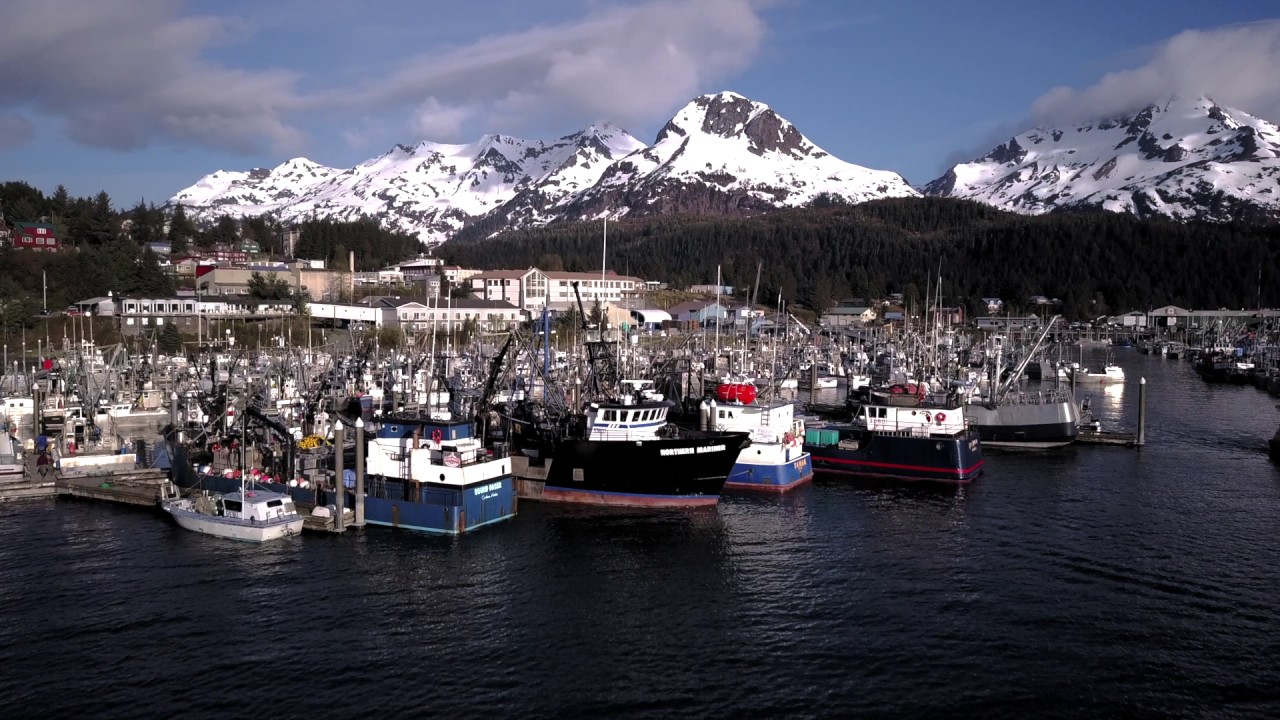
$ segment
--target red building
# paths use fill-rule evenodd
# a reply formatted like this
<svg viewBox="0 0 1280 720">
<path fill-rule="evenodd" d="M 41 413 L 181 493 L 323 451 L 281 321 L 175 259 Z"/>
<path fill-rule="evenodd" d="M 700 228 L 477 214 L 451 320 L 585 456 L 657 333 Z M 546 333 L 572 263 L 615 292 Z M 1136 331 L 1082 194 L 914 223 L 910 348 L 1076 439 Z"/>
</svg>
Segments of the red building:
<svg viewBox="0 0 1280 720">
<path fill-rule="evenodd" d="M 54 225 L 45 223 L 27 223 L 15 222 L 12 241 L 15 248 L 28 248 L 37 251 L 56 252 L 59 245 L 58 240 L 54 233 Z"/>
<path fill-rule="evenodd" d="M 214 262 L 220 265 L 243 265 L 247 263 L 249 259 L 249 254 L 245 251 L 233 248 L 224 244 L 218 244 L 211 248 L 199 252 L 199 256 L 202 260 Z"/>
</svg>

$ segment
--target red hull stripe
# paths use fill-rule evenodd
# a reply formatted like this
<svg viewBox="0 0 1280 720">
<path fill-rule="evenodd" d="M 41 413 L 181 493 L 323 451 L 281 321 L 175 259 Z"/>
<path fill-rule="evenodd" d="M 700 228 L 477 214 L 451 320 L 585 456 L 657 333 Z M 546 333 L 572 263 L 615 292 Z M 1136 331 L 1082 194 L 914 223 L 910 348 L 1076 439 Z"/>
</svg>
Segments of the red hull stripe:
<svg viewBox="0 0 1280 720">
<path fill-rule="evenodd" d="M 947 475 L 965 476 L 975 472 L 983 467 L 985 460 L 981 459 L 970 467 L 957 470 L 951 469 L 942 469 L 934 467 L 869 461 L 854 460 L 832 457 L 815 458 L 815 462 L 828 462 L 841 464 L 914 471 L 919 472 L 929 472 Z"/>
<path fill-rule="evenodd" d="M 690 507 L 716 505 L 720 496 L 668 496 L 615 493 L 567 490 L 556 488 L 546 487 L 540 499 L 549 501 L 627 507 Z"/>
</svg>

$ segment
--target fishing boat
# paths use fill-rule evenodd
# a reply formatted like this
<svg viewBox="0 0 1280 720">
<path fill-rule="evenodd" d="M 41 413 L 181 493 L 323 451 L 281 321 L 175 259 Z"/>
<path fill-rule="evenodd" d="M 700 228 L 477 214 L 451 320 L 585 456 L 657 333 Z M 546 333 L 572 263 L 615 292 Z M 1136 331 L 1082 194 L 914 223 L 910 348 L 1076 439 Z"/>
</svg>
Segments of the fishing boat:
<svg viewBox="0 0 1280 720">
<path fill-rule="evenodd" d="M 1078 434 L 1080 417 L 1072 395 L 1060 385 L 1032 392 L 1016 390 L 1029 367 L 1040 365 L 1034 359 L 1058 319 L 1055 315 L 1050 319 L 1029 351 L 997 382 L 988 379 L 985 383 L 958 383 L 965 395 L 964 416 L 969 427 L 978 433 L 984 447 L 1042 450 L 1064 446 L 1074 441 Z M 1000 366 L 1003 347 L 997 344 L 994 364 L 987 370 L 992 377 Z"/>
<path fill-rule="evenodd" d="M 741 450 L 750 444 L 750 433 L 737 431 L 700 431 L 681 428 L 666 422 L 670 404 L 664 401 L 640 401 L 625 397 L 588 403 L 584 411 L 538 420 L 531 407 L 522 402 L 506 418 L 512 445 L 514 469 L 525 489 L 520 496 L 538 500 L 638 507 L 678 507 L 716 504 Z"/>
<path fill-rule="evenodd" d="M 366 455 L 365 520 L 370 524 L 433 533 L 457 535 L 516 516 L 518 502 L 512 472 L 512 460 L 506 457 L 492 457 L 472 432 L 471 424 L 466 422 L 390 416 L 377 424 Z"/>
<path fill-rule="evenodd" d="M 1076 384 L 1099 384 L 1103 385 L 1120 384 L 1125 383 L 1125 374 L 1122 367 L 1108 363 L 1101 372 L 1095 372 L 1083 367 L 1072 368 L 1071 374 Z"/>
<path fill-rule="evenodd" d="M 726 490 L 758 490 L 784 492 L 812 480 L 813 470 L 810 455 L 800 446 L 804 433 L 804 421 L 794 417 L 794 407 L 791 403 L 779 401 L 767 403 L 758 402 L 755 385 L 747 383 L 722 383 L 716 388 L 715 398 L 702 401 L 699 414 L 701 426 L 722 431 L 744 431 L 750 434 L 751 445 L 741 450 L 724 486 Z"/>
<path fill-rule="evenodd" d="M 617 332 L 588 326 L 578 287 L 574 282 L 589 367 L 584 389 L 586 401 L 560 405 L 523 398 L 498 410 L 510 451 L 521 498 L 562 502 L 635 507 L 683 507 L 716 504 L 741 450 L 750 443 L 750 433 L 738 431 L 690 430 L 668 422 L 668 413 L 675 403 L 655 396 L 648 383 L 619 382 L 615 360 L 623 337 Z"/>
<path fill-rule="evenodd" d="M 242 480 L 242 489 L 231 493 L 204 493 L 190 497 L 175 497 L 162 500 L 162 508 L 171 515 L 177 524 L 184 529 L 228 539 L 259 543 L 275 540 L 301 532 L 304 520 L 297 510 L 293 500 L 289 495 L 262 489 L 245 488 Z"/>
<path fill-rule="evenodd" d="M 812 455 L 815 472 L 905 481 L 926 481 L 966 485 L 981 474 L 984 462 L 979 433 L 967 427 L 959 398 L 953 393 L 937 398 L 919 384 L 907 383 L 869 391 L 864 399 L 850 402 L 852 418 L 847 422 L 830 422 L 807 425 L 803 449 Z"/>
<path fill-rule="evenodd" d="M 1073 443 L 1078 434 L 1079 412 L 1068 391 L 1058 388 L 1032 392 L 1010 392 L 991 400 L 975 398 L 964 405 L 964 416 L 970 427 L 978 433 L 984 446 L 990 448 L 1042 450 L 1060 447 Z"/>
<path fill-rule="evenodd" d="M 15 429 L 10 425 L 0 422 L 0 482 L 6 482 L 19 481 L 25 478 L 25 468 L 22 456 L 21 446 L 17 438 L 13 433 Z"/>
</svg>

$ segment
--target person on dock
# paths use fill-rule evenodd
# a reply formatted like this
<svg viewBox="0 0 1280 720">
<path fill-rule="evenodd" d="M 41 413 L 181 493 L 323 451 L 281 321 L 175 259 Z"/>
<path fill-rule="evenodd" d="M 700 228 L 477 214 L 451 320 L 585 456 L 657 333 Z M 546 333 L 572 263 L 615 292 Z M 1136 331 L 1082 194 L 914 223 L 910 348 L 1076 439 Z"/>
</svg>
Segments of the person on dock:
<svg viewBox="0 0 1280 720">
<path fill-rule="evenodd" d="M 46 449 L 41 451 L 38 455 L 36 463 L 37 467 L 37 471 L 41 478 L 46 478 L 52 467 L 52 460 Z"/>
</svg>

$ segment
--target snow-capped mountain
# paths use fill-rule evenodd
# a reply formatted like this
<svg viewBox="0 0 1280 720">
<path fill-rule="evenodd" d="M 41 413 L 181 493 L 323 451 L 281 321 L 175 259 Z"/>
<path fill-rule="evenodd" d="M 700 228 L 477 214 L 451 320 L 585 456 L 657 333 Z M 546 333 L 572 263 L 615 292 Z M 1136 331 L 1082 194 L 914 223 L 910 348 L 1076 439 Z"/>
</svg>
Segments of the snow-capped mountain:
<svg viewBox="0 0 1280 720">
<path fill-rule="evenodd" d="M 902 177 L 893 172 L 873 170 L 842 161 L 819 148 L 767 106 L 731 92 L 700 96 L 681 109 L 661 130 L 653 146 L 636 151 L 608 166 L 593 187 L 566 197 L 543 214 L 556 220 L 659 213 L 738 214 L 803 205 L 824 193 L 855 203 L 880 198 L 919 195 Z"/>
<path fill-rule="evenodd" d="M 182 204 L 189 217 L 210 220 L 224 214 L 236 216 L 274 215 L 287 222 L 317 217 L 347 220 L 376 216 L 386 228 L 417 234 L 428 243 L 443 239 L 469 221 L 499 207 L 525 188 L 537 187 L 547 198 L 556 199 L 590 185 L 610 161 L 645 145 L 617 127 L 605 123 L 550 142 L 522 140 L 501 135 L 486 135 L 476 143 L 454 145 L 424 142 L 410 146 L 398 145 L 383 155 L 346 170 L 323 167 L 304 159 L 293 159 L 269 171 L 258 169 L 247 172 L 216 172 L 172 197 L 169 204 Z"/>
<path fill-rule="evenodd" d="M 1233 108 L 1221 107 L 1203 96 L 1150 105 L 1134 115 L 1071 127 L 1038 127 L 1014 137 L 977 160 L 957 165 L 925 187 L 926 194 L 979 200 L 1012 211 L 1036 214 L 1063 208 L 1095 207 L 1142 216 L 1161 215 L 1176 219 L 1277 221 L 1280 217 L 1280 130 L 1276 125 Z"/>
<path fill-rule="evenodd" d="M 426 243 L 444 240 L 467 223 L 485 218 L 485 227 L 502 228 L 541 225 L 552 221 L 673 212 L 740 214 L 803 204 L 824 193 L 855 203 L 877 198 L 919 195 L 899 175 L 846 163 L 821 150 L 767 106 L 732 92 L 694 98 L 667 123 L 651 148 L 612 124 L 594 126 L 547 143 L 490 135 L 473 144 L 446 145 L 427 142 L 396 147 L 384 155 L 345 170 L 321 166 L 304 159 L 291 160 L 274 169 L 213 173 L 171 198 L 170 204 L 182 204 L 189 217 L 212 220 L 221 215 L 274 215 L 287 222 L 321 216 L 346 220 L 369 216 L 379 218 L 385 227 L 418 234 Z"/>
</svg>

